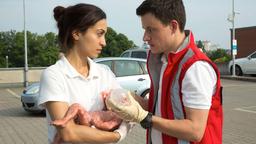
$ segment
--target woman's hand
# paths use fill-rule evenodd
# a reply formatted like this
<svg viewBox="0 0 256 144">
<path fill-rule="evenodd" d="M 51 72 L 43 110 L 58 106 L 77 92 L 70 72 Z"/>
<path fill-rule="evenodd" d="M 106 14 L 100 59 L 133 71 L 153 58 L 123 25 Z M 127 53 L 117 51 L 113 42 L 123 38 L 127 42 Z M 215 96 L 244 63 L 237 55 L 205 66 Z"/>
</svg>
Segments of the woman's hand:
<svg viewBox="0 0 256 144">
<path fill-rule="evenodd" d="M 68 110 L 65 115 L 64 118 L 52 121 L 53 122 L 49 123 L 55 126 L 66 127 L 66 124 L 71 120 L 75 120 L 76 123 L 79 124 L 87 126 L 91 126 L 91 118 L 90 114 L 79 104 L 75 103 L 71 105 L 68 109 Z"/>
</svg>

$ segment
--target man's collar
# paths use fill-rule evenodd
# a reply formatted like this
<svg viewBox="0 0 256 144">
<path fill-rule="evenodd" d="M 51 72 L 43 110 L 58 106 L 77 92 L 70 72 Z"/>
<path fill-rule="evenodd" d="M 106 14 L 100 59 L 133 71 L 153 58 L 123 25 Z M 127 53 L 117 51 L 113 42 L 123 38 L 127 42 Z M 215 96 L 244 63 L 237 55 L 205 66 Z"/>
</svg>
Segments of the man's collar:
<svg viewBox="0 0 256 144">
<path fill-rule="evenodd" d="M 189 30 L 185 30 L 185 38 L 181 45 L 179 47 L 176 52 L 169 52 L 175 54 L 181 51 L 187 47 L 187 46 L 190 42 L 190 38 L 191 32 Z"/>
</svg>

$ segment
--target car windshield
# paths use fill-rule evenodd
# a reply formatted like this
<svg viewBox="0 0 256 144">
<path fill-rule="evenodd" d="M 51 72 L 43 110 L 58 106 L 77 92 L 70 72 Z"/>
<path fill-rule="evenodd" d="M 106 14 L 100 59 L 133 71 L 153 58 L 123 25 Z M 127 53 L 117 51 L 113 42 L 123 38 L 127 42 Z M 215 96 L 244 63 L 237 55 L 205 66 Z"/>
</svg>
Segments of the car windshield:
<svg viewBox="0 0 256 144">
<path fill-rule="evenodd" d="M 129 52 L 126 52 L 122 54 L 121 57 L 129 57 Z"/>
<path fill-rule="evenodd" d="M 256 58 L 256 53 L 254 53 L 254 54 L 249 57 L 253 58 Z"/>
<path fill-rule="evenodd" d="M 147 52 L 145 51 L 136 51 L 132 52 L 131 58 L 132 57 L 137 58 L 141 58 L 146 59 L 147 57 Z"/>
<path fill-rule="evenodd" d="M 115 61 L 115 68 L 114 66 L 116 76 L 118 77 L 125 76 L 139 75 L 143 74 L 143 71 L 141 67 L 137 61 L 119 60 L 121 61 Z"/>
</svg>

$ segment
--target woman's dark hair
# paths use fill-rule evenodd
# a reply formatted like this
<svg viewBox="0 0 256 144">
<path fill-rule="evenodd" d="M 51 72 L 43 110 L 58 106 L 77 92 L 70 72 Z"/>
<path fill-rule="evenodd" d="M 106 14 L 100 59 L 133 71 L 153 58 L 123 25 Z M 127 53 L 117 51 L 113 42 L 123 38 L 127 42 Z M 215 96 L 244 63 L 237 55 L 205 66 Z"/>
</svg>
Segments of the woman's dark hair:
<svg viewBox="0 0 256 144">
<path fill-rule="evenodd" d="M 76 5 L 67 7 L 67 8 L 60 6 L 55 7 L 53 11 L 54 13 L 54 17 L 57 22 L 57 26 L 59 30 L 58 37 L 61 48 L 61 52 L 66 53 L 70 49 L 71 49 L 73 45 L 73 41 L 72 32 L 75 30 L 82 33 L 86 32 L 88 28 L 94 25 L 99 21 L 103 19 L 106 19 L 106 15 L 104 11 L 97 7 L 93 5 L 87 4 L 78 4 Z"/>
<path fill-rule="evenodd" d="M 138 16 L 142 16 L 148 13 L 150 13 L 152 14 L 164 24 L 167 25 L 171 20 L 175 20 L 179 23 L 179 27 L 181 31 L 184 31 L 186 20 L 186 15 L 184 5 L 182 0 L 146 0 L 137 8 L 136 13 Z"/>
</svg>

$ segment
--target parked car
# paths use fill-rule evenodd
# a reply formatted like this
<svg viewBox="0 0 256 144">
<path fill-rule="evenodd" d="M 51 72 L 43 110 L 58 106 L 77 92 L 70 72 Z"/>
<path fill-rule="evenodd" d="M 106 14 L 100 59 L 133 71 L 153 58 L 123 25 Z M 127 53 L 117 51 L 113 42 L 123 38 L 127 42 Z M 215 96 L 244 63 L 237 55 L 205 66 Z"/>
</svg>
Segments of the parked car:
<svg viewBox="0 0 256 144">
<path fill-rule="evenodd" d="M 96 63 L 103 64 L 107 65 L 113 72 L 116 76 L 117 81 L 119 82 L 122 87 L 126 89 L 134 92 L 138 95 L 143 97 L 144 98 L 148 98 L 149 94 L 150 83 L 150 79 L 147 70 L 146 65 L 146 61 L 145 59 L 125 58 L 117 57 L 115 58 L 99 58 L 94 60 Z M 42 112 L 45 110 L 39 107 L 38 106 L 37 102 L 39 95 L 39 91 L 40 83 L 36 83 L 31 85 L 25 89 L 21 95 L 21 99 L 22 105 L 25 110 L 29 112 L 37 113 Z"/>
<path fill-rule="evenodd" d="M 248 56 L 243 58 L 235 59 L 235 74 L 239 76 L 241 76 L 245 74 L 256 74 L 256 51 L 254 52 Z M 233 66 L 233 62 L 232 59 L 229 63 L 229 69 L 231 74 L 232 74 Z"/>
<path fill-rule="evenodd" d="M 125 57 L 138 58 L 147 59 L 148 54 L 149 50 L 150 49 L 139 48 L 135 48 L 133 49 L 129 49 L 123 52 L 120 56 L 121 57 Z"/>
<path fill-rule="evenodd" d="M 100 58 L 93 60 L 98 63 L 107 65 L 112 71 L 116 76 L 117 81 L 119 82 L 122 87 L 129 90 L 134 92 L 138 95 L 144 98 L 148 98 L 149 91 L 150 85 L 150 80 L 146 66 L 146 59 L 128 58 L 117 57 L 113 58 Z"/>
<path fill-rule="evenodd" d="M 38 106 L 37 102 L 39 95 L 39 89 L 40 83 L 35 83 L 31 85 L 26 88 L 21 95 L 21 102 L 23 107 L 25 111 L 36 113 L 40 113 L 44 111 L 44 109 Z"/>
</svg>

